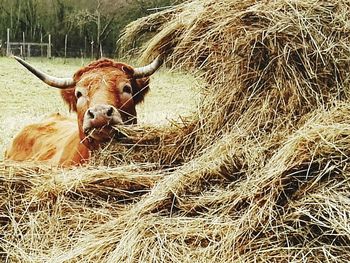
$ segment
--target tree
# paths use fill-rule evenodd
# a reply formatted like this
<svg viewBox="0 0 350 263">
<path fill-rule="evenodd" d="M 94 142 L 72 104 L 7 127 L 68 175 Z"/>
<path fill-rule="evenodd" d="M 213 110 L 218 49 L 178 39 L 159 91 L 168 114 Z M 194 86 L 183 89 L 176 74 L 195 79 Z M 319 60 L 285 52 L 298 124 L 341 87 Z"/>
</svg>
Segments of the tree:
<svg viewBox="0 0 350 263">
<path fill-rule="evenodd" d="M 96 28 L 96 32 L 95 36 L 96 36 L 97 47 L 96 58 L 103 57 L 103 49 L 102 44 L 104 40 L 108 38 L 112 30 L 111 26 L 115 18 L 115 14 L 110 14 L 102 13 L 101 6 L 101 0 L 98 0 L 96 8 L 94 12 L 90 11 L 87 9 L 82 10 L 78 10 L 71 14 L 68 19 L 70 22 L 70 24 L 80 28 L 80 30 L 88 25 L 93 24 Z"/>
<path fill-rule="evenodd" d="M 116 42 L 123 27 L 130 22 L 142 16 L 149 14 L 149 8 L 168 6 L 179 0 L 0 0 L 0 39 L 6 40 L 6 29 L 10 27 L 11 35 L 11 40 L 21 42 L 23 32 L 27 41 L 36 42 L 40 42 L 41 36 L 46 40 L 48 34 L 51 33 L 53 46 L 53 56 L 59 56 L 63 54 L 65 34 L 69 34 L 69 45 L 70 49 L 76 49 L 70 54 L 80 56 L 81 49 L 85 46 L 86 40 L 94 40 L 96 44 L 95 52 L 95 57 L 100 57 L 103 51 L 104 55 L 111 55 L 115 52 Z"/>
</svg>

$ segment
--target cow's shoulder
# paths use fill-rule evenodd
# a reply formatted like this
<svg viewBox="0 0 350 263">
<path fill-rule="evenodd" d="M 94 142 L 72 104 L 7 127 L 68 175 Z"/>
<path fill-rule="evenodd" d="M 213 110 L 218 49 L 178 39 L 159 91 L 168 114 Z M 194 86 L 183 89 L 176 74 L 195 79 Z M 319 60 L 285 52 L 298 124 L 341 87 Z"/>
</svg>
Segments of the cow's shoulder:
<svg viewBox="0 0 350 263">
<path fill-rule="evenodd" d="M 55 113 L 37 123 L 31 124 L 23 128 L 15 137 L 5 153 L 5 159 L 20 161 L 43 162 L 52 165 L 79 164 L 88 157 L 88 152 L 84 147 L 80 146 L 80 140 L 78 134 L 78 127 L 76 119 L 74 117 L 66 116 L 56 113 Z"/>
</svg>

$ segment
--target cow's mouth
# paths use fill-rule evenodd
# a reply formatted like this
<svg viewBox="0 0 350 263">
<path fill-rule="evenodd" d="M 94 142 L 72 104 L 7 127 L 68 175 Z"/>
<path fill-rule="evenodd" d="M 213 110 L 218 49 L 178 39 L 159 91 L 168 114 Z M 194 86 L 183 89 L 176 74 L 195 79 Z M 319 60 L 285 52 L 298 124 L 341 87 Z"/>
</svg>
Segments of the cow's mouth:
<svg viewBox="0 0 350 263">
<path fill-rule="evenodd" d="M 84 133 L 86 137 L 86 139 L 90 140 L 94 140 L 99 142 L 103 142 L 109 140 L 113 137 L 113 133 L 112 129 L 107 126 L 103 126 L 105 127 L 95 128 L 88 128 L 84 130 Z"/>
<path fill-rule="evenodd" d="M 119 139 L 124 138 L 127 136 L 125 134 L 117 130 L 111 126 L 110 125 L 106 125 L 98 128 L 87 128 L 84 130 L 85 138 L 89 141 L 94 141 L 100 143 L 107 142 L 113 139 Z"/>
</svg>

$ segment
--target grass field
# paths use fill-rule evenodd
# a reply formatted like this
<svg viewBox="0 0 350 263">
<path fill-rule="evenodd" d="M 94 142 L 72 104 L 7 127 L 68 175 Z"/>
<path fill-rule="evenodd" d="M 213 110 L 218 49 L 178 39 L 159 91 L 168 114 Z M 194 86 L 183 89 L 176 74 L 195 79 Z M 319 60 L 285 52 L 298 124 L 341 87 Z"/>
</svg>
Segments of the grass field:
<svg viewBox="0 0 350 263">
<path fill-rule="evenodd" d="M 52 113 L 58 112 L 66 114 L 70 114 L 67 107 L 63 102 L 57 89 L 47 86 L 29 72 L 12 58 L 0 57 L 0 88 L 1 92 L 0 101 L 0 121 L 1 125 L 0 134 L 0 160 L 3 160 L 3 153 L 7 145 L 15 134 L 24 126 L 39 120 Z M 183 73 L 169 71 L 161 68 L 152 78 L 151 85 L 151 91 L 147 96 L 144 103 L 138 106 L 138 113 L 139 123 L 159 125 L 164 124 L 179 117 L 188 115 L 195 110 L 198 99 L 195 89 L 199 84 L 196 79 Z M 80 67 L 89 63 L 89 60 L 73 59 L 68 59 L 64 65 L 63 60 L 58 58 L 50 60 L 38 58 L 32 58 L 29 62 L 50 74 L 61 77 L 66 77 L 70 76 Z"/>
</svg>

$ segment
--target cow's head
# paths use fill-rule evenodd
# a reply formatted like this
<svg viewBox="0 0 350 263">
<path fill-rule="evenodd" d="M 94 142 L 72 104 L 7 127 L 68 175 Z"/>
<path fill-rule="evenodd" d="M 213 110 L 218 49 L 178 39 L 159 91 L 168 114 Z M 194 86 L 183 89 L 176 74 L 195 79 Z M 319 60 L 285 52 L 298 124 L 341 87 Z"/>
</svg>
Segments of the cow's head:
<svg viewBox="0 0 350 263">
<path fill-rule="evenodd" d="M 72 78 L 57 78 L 49 75 L 35 68 L 20 58 L 14 57 L 24 66 L 35 75 L 47 84 L 53 87 L 60 88 L 62 97 L 72 110 L 77 112 L 79 131 L 80 138 L 88 148 L 93 149 L 100 143 L 110 139 L 114 134 L 113 125 L 128 124 L 133 124 L 137 123 L 135 105 L 142 101 L 149 89 L 149 76 L 153 74 L 162 64 L 162 60 L 159 56 L 150 64 L 146 66 L 138 68 L 134 68 L 126 64 L 115 62 L 109 59 L 101 59 L 92 63 L 76 72 Z"/>
</svg>

